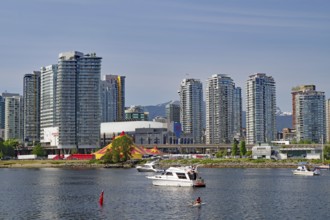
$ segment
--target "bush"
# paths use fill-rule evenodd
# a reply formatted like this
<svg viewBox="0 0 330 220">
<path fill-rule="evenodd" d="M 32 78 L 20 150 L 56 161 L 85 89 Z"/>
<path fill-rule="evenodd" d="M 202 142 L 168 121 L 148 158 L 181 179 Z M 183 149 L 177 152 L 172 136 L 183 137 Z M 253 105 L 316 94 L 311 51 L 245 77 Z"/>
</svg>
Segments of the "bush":
<svg viewBox="0 0 330 220">
<path fill-rule="evenodd" d="M 43 157 L 45 154 L 44 148 L 39 144 L 37 144 L 37 145 L 33 147 L 32 154 L 37 155 L 37 157 Z"/>
<path fill-rule="evenodd" d="M 218 158 L 222 158 L 222 157 L 226 156 L 227 152 L 227 150 L 225 149 L 223 150 L 219 150 L 216 154 L 215 156 Z"/>
</svg>

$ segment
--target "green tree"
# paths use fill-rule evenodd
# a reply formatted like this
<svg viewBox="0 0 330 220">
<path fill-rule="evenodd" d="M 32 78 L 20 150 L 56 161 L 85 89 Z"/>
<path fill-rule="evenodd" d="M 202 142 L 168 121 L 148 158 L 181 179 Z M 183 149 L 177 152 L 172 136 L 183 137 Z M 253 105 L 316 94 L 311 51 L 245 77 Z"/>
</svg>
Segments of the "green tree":
<svg viewBox="0 0 330 220">
<path fill-rule="evenodd" d="M 248 150 L 245 155 L 248 157 L 252 156 L 252 150 Z"/>
<path fill-rule="evenodd" d="M 330 145 L 326 145 L 326 147 L 325 145 L 323 149 L 324 159 L 329 160 L 330 158 Z"/>
<path fill-rule="evenodd" d="M 246 147 L 245 141 L 241 141 L 240 144 L 240 156 L 242 156 L 246 155 L 247 150 Z"/>
<path fill-rule="evenodd" d="M 120 151 L 118 150 L 113 150 L 112 153 L 112 162 L 115 163 L 116 163 L 120 162 Z"/>
<path fill-rule="evenodd" d="M 216 157 L 218 158 L 221 158 L 227 155 L 227 149 L 222 149 L 224 150 L 220 150 L 216 153 Z"/>
<path fill-rule="evenodd" d="M 130 159 L 131 157 L 131 151 L 133 147 L 133 142 L 132 138 L 127 135 L 123 135 L 122 137 L 116 138 L 112 141 L 112 145 L 111 149 L 108 154 L 109 154 L 106 158 L 106 160 L 113 162 L 113 163 L 124 162 Z"/>
<path fill-rule="evenodd" d="M 9 139 L 3 142 L 2 143 L 0 147 L 1 147 L 1 150 L 3 154 L 3 156 L 15 156 L 15 151 L 16 147 L 20 144 L 19 143 L 17 140 L 13 139 Z"/>
<path fill-rule="evenodd" d="M 102 160 L 106 163 L 112 163 L 113 162 L 112 159 L 113 156 L 111 150 L 107 149 L 107 150 L 103 157 L 102 156 Z"/>
<path fill-rule="evenodd" d="M 236 156 L 238 153 L 238 142 L 235 138 L 233 143 L 231 155 L 234 156 Z"/>
<path fill-rule="evenodd" d="M 3 147 L 3 142 L 4 141 L 0 140 L 0 158 L 3 158 L 4 154 L 3 155 L 3 151 L 4 145 Z"/>
<path fill-rule="evenodd" d="M 297 141 L 295 139 L 291 141 L 291 144 L 297 144 Z"/>
<path fill-rule="evenodd" d="M 32 154 L 37 155 L 37 157 L 43 157 L 45 154 L 44 148 L 39 144 L 37 144 L 37 145 L 33 147 L 32 152 Z"/>
<path fill-rule="evenodd" d="M 312 141 L 308 139 L 303 139 L 299 141 L 299 144 L 312 144 Z"/>
</svg>

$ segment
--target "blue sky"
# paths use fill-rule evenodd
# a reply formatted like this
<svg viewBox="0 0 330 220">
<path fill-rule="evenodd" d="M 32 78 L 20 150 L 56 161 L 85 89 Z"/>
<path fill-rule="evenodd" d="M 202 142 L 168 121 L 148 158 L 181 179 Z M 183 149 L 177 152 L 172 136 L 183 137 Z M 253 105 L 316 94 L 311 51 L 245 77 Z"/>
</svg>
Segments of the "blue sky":
<svg viewBox="0 0 330 220">
<path fill-rule="evenodd" d="M 277 104 L 283 111 L 291 111 L 291 87 L 303 84 L 315 84 L 318 91 L 324 91 L 328 99 L 330 94 L 330 64 L 329 60 L 330 50 L 330 1 L 324 0 L 157 0 L 3 0 L 0 9 L 0 92 L 22 92 L 23 75 L 44 66 L 56 63 L 60 52 L 77 50 L 86 53 L 94 52 L 102 58 L 102 74 L 117 74 L 126 76 L 126 105 L 151 105 L 179 99 L 177 92 L 182 79 L 188 77 L 200 79 L 203 83 L 205 89 L 207 79 L 213 74 L 228 74 L 243 91 L 243 99 L 245 99 L 245 84 L 249 75 L 260 72 L 273 76 L 276 82 Z"/>
</svg>

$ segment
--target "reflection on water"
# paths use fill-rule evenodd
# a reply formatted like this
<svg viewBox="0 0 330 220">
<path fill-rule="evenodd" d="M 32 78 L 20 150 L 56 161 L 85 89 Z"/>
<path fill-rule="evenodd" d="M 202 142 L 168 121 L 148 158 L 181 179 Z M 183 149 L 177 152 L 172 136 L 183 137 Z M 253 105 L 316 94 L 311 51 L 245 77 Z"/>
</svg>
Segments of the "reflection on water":
<svg viewBox="0 0 330 220">
<path fill-rule="evenodd" d="M 330 178 L 330 171 L 323 171 L 322 176 L 308 177 L 293 176 L 290 169 L 200 169 L 201 173 L 207 184 L 205 188 L 169 187 L 153 186 L 145 176 L 149 174 L 138 172 L 134 169 L 74 169 L 44 168 L 42 169 L 0 169 L 1 180 L 0 185 L 0 219 L 183 219 L 293 219 L 330 219 L 330 214 L 326 205 L 330 202 L 330 191 L 328 185 Z M 199 196 L 207 204 L 199 208 L 193 208 L 189 204 Z M 104 189 L 104 203 L 102 207 L 98 204 L 99 194 Z"/>
</svg>

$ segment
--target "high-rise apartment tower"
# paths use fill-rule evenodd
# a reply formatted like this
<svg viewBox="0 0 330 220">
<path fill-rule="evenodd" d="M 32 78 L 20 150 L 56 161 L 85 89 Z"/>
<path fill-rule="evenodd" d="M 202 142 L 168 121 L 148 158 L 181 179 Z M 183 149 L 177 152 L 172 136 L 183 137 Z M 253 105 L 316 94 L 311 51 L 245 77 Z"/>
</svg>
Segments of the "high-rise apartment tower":
<svg viewBox="0 0 330 220">
<path fill-rule="evenodd" d="M 293 88 L 294 96 L 295 103 L 293 103 L 294 117 L 296 133 L 296 138 L 298 142 L 302 140 L 308 140 L 317 143 L 321 143 L 325 141 L 326 137 L 326 115 L 325 96 L 324 92 L 316 91 L 314 86 L 310 89 L 302 89 L 297 92 L 297 87 Z M 301 89 L 305 86 L 300 86 Z"/>
<path fill-rule="evenodd" d="M 56 93 L 57 73 L 58 67 L 55 63 L 55 65 L 51 65 L 44 67 L 41 68 L 41 75 L 40 104 L 40 136 L 41 142 L 46 142 L 44 139 L 44 129 L 49 128 L 56 126 L 56 117 L 55 119 L 56 113 L 55 105 L 56 103 Z"/>
<path fill-rule="evenodd" d="M 330 99 L 327 99 L 326 102 L 326 142 L 330 142 Z"/>
<path fill-rule="evenodd" d="M 299 86 L 293 87 L 291 92 L 292 96 L 292 128 L 294 128 L 295 130 L 296 124 L 296 95 L 301 92 L 314 91 L 315 91 L 316 88 L 315 85 L 301 85 Z"/>
<path fill-rule="evenodd" d="M 101 82 L 101 95 L 102 117 L 102 122 L 106 122 L 123 121 L 125 120 L 125 76 L 113 75 L 105 75 L 103 80 Z"/>
<path fill-rule="evenodd" d="M 40 71 L 33 71 L 33 74 L 24 74 L 23 85 L 23 134 L 24 142 L 28 143 L 33 144 L 40 141 Z"/>
<path fill-rule="evenodd" d="M 250 78 L 247 80 L 246 103 L 246 140 L 247 144 L 254 144 L 269 143 L 276 139 L 276 94 L 275 83 L 274 78 L 263 73 L 257 73 L 248 77 Z"/>
<path fill-rule="evenodd" d="M 0 96 L 0 129 L 4 129 L 5 125 L 5 99 L 1 94 Z"/>
<path fill-rule="evenodd" d="M 86 149 L 95 148 L 99 147 L 101 114 L 100 103 L 101 57 L 97 57 L 95 53 L 87 54 L 84 55 L 83 53 L 74 51 L 74 52 L 59 53 L 57 80 L 56 87 L 56 126 L 58 126 L 58 148 L 69 148 Z"/>
<path fill-rule="evenodd" d="M 203 92 L 202 83 L 197 79 L 184 79 L 181 83 L 179 92 L 180 98 L 180 120 L 184 134 L 191 134 L 193 137 L 193 141 L 195 144 L 202 143 L 203 139 L 203 125 L 202 121 L 203 109 Z"/>
<path fill-rule="evenodd" d="M 166 117 L 169 123 L 172 122 L 180 122 L 180 105 L 179 103 L 175 103 L 171 102 L 172 103 L 168 103 L 165 108 L 166 112 Z"/>
<path fill-rule="evenodd" d="M 240 88 L 235 89 L 235 85 L 233 81 L 229 76 L 222 74 L 215 74 L 207 80 L 206 97 L 206 143 L 208 144 L 231 143 L 237 137 L 237 133 L 240 134 L 241 126 L 241 119 L 236 117 L 241 117 L 241 104 L 236 102 L 241 102 L 240 92 Z"/>
<path fill-rule="evenodd" d="M 22 143 L 23 139 L 23 116 L 22 112 L 23 106 L 23 102 L 22 97 L 18 95 L 15 95 L 11 96 L 9 95 L 5 97 L 5 140 L 12 139 L 16 139 L 20 142 Z"/>
</svg>

